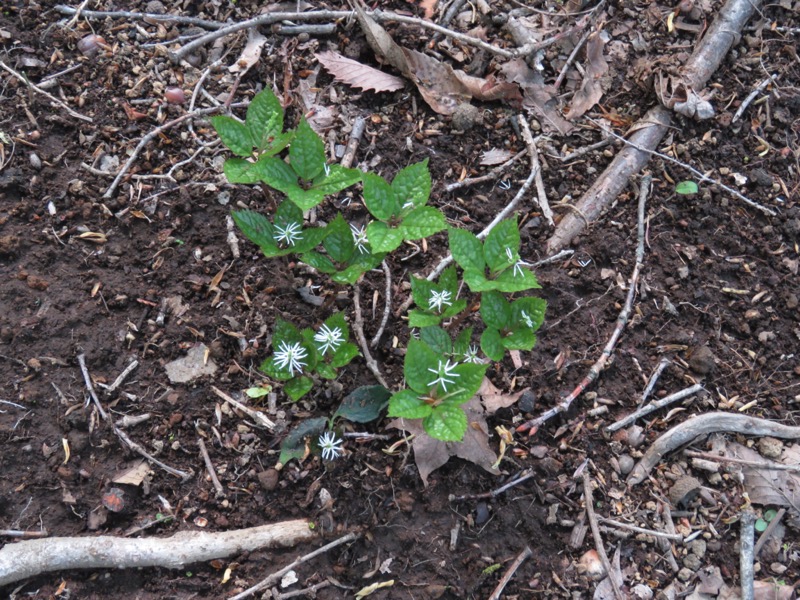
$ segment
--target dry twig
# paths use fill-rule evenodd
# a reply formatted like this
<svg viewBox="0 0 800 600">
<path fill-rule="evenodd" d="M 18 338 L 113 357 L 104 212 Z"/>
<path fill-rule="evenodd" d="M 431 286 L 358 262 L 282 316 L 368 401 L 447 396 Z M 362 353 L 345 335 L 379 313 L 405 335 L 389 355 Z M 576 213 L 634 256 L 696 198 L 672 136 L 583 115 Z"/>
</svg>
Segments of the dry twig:
<svg viewBox="0 0 800 600">
<path fill-rule="evenodd" d="M 749 507 L 742 512 L 740 519 L 740 573 L 741 595 L 742 600 L 754 600 L 754 543 L 755 525 L 756 517 L 754 511 Z"/>
<path fill-rule="evenodd" d="M 225 497 L 225 491 L 219 480 L 205 444 L 204 440 L 200 437 L 198 437 L 198 445 L 206 466 L 208 473 L 216 492 L 216 497 Z"/>
<path fill-rule="evenodd" d="M 379 366 L 371 354 L 363 330 L 363 318 L 360 303 L 360 284 L 356 283 L 353 290 L 355 317 L 353 325 L 353 329 L 364 356 L 365 362 L 367 366 L 373 374 L 378 382 L 389 390 L 389 387 L 380 371 Z"/>
<path fill-rule="evenodd" d="M 688 397 L 704 389 L 703 384 L 694 384 L 694 385 L 667 396 L 659 400 L 651 402 L 618 421 L 606 427 L 606 432 L 614 432 L 634 422 L 638 419 L 652 412 L 672 403 Z"/>
<path fill-rule="evenodd" d="M 366 119 L 362 116 L 358 116 L 355 120 L 353 124 L 349 139 L 340 163 L 342 167 L 350 168 L 354 161 L 355 155 L 366 127 Z"/>
<path fill-rule="evenodd" d="M 384 259 L 381 264 L 385 277 L 386 282 L 385 289 L 385 295 L 384 310 L 380 325 L 378 330 L 373 338 L 370 342 L 370 346 L 374 348 L 378 344 L 387 324 L 391 311 L 392 285 L 391 272 L 388 265 Z"/>
<path fill-rule="evenodd" d="M 585 465 L 582 473 L 584 496 L 585 510 L 593 536 L 597 552 L 606 571 L 606 574 L 610 582 L 616 600 L 624 600 L 620 587 L 605 549 L 600 531 L 597 517 L 594 511 L 592 495 L 592 485 L 589 473 L 588 465 Z"/>
<path fill-rule="evenodd" d="M 532 555 L 532 551 L 530 547 L 526 546 L 523 551 L 519 554 L 508 568 L 487 600 L 498 600 L 501 598 L 503 590 L 524 561 Z"/>
<path fill-rule="evenodd" d="M 528 149 L 529 158 L 531 163 L 531 172 L 535 173 L 535 182 L 537 190 L 537 200 L 543 216 L 550 226 L 554 226 L 553 214 L 548 202 L 541 172 L 541 167 L 538 156 L 538 152 L 527 119 L 521 119 L 520 122 L 522 135 Z"/>
<path fill-rule="evenodd" d="M 0 61 L 0 68 L 2 68 L 37 93 L 44 96 L 67 112 L 71 116 L 75 118 L 89 123 L 93 123 L 93 119 L 77 112 L 72 109 L 63 102 L 45 90 L 32 83 L 28 78 L 7 65 L 2 61 Z"/>
<path fill-rule="evenodd" d="M 476 185 L 488 181 L 492 181 L 497 179 L 512 165 L 520 158 L 527 153 L 527 149 L 519 152 L 505 162 L 495 167 L 485 174 L 481 176 L 466 179 L 445 185 L 445 192 L 451 192 L 466 187 Z"/>
</svg>

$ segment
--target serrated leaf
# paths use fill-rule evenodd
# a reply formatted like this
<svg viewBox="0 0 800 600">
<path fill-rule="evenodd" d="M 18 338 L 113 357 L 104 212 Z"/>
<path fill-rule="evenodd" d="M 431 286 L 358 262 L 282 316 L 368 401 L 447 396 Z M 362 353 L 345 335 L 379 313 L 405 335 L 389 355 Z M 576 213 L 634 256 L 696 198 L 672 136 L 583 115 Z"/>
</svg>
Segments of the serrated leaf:
<svg viewBox="0 0 800 600">
<path fill-rule="evenodd" d="M 464 355 L 468 350 L 472 340 L 473 328 L 469 327 L 461 331 L 453 342 L 453 353 L 457 356 Z"/>
<path fill-rule="evenodd" d="M 275 156 L 291 144 L 291 143 L 294 138 L 295 132 L 293 131 L 288 131 L 277 134 L 274 138 L 270 140 L 269 145 L 261 150 L 260 156 Z"/>
<path fill-rule="evenodd" d="M 367 235 L 370 245 L 374 252 L 387 253 L 396 249 L 403 243 L 403 233 L 400 229 L 388 227 L 385 223 L 378 221 L 373 221 L 367 227 Z"/>
<path fill-rule="evenodd" d="M 308 376 L 299 376 L 301 377 L 296 377 L 286 382 L 283 389 L 292 400 L 296 402 L 310 391 L 313 386 L 313 382 Z"/>
<path fill-rule="evenodd" d="M 515 218 L 502 221 L 490 231 L 484 243 L 484 257 L 492 273 L 496 273 L 515 263 L 519 258 L 520 236 Z M 510 251 L 511 257 L 508 256 Z"/>
<path fill-rule="evenodd" d="M 482 294 L 481 299 L 480 313 L 483 321 L 488 327 L 502 330 L 510 327 L 513 322 L 513 314 L 511 306 L 502 294 L 494 291 L 490 291 Z"/>
<path fill-rule="evenodd" d="M 483 246 L 478 238 L 473 234 L 465 230 L 457 229 L 450 229 L 448 233 L 449 237 L 449 245 L 451 253 L 455 261 L 465 272 L 470 271 L 479 273 L 483 273 L 486 265 L 483 253 Z"/>
<path fill-rule="evenodd" d="M 253 145 L 251 136 L 249 131 L 245 125 L 239 121 L 227 115 L 219 115 L 210 118 L 210 120 L 217 133 L 225 146 L 238 156 L 245 157 L 251 156 L 253 152 Z"/>
<path fill-rule="evenodd" d="M 353 60 L 331 51 L 326 51 L 315 54 L 318 61 L 333 75 L 335 80 L 366 91 L 373 91 L 377 93 L 397 90 L 404 88 L 404 80 Z"/>
<path fill-rule="evenodd" d="M 494 280 L 496 289 L 501 292 L 510 293 L 540 288 L 538 281 L 533 273 L 527 267 L 521 266 L 515 271 L 512 267 L 502 273 Z"/>
<path fill-rule="evenodd" d="M 308 419 L 303 421 L 288 434 L 281 444 L 281 453 L 278 461 L 283 465 L 287 464 L 291 459 L 301 459 L 305 457 L 306 449 L 306 440 L 318 437 L 324 430 L 327 424 L 327 419 L 323 417 Z"/>
<path fill-rule="evenodd" d="M 518 328 L 524 327 L 533 332 L 539 329 L 544 320 L 547 304 L 544 299 L 536 297 L 527 297 L 516 300 L 512 305 L 512 321 L 516 324 Z"/>
<path fill-rule="evenodd" d="M 253 145 L 260 150 L 270 147 L 277 136 L 282 133 L 284 117 L 283 108 L 279 100 L 270 88 L 265 88 L 254 97 L 248 107 L 245 124 L 250 133 Z"/>
<path fill-rule="evenodd" d="M 434 408 L 431 414 L 423 419 L 423 426 L 426 432 L 433 438 L 441 441 L 452 442 L 460 442 L 463 438 L 467 430 L 467 418 L 465 412 L 458 407 L 447 405 L 441 405 Z"/>
<path fill-rule="evenodd" d="M 338 348 L 331 358 L 331 366 L 338 369 L 345 366 L 350 363 L 352 359 L 359 355 L 359 348 L 354 344 L 349 342 L 345 342 Z"/>
<path fill-rule="evenodd" d="M 689 195 L 698 193 L 699 189 L 696 182 L 689 180 L 685 180 L 687 181 L 682 181 L 677 184 L 675 189 L 676 193 L 683 195 Z"/>
<path fill-rule="evenodd" d="M 463 277 L 464 281 L 472 292 L 484 292 L 498 289 L 498 283 L 494 280 L 487 279 L 484 272 L 476 271 L 464 271 Z"/>
<path fill-rule="evenodd" d="M 325 379 L 332 380 L 336 379 L 337 375 L 337 371 L 333 366 L 329 364 L 324 362 L 319 362 L 316 368 L 316 373 L 320 376 Z"/>
<path fill-rule="evenodd" d="M 456 365 L 453 369 L 453 373 L 456 374 L 454 392 L 448 395 L 443 404 L 458 406 L 468 401 L 476 394 L 482 383 L 486 372 L 489 366 L 485 364 L 463 363 Z"/>
<path fill-rule="evenodd" d="M 421 206 L 413 210 L 404 217 L 400 229 L 403 233 L 403 237 L 407 240 L 414 240 L 424 238 L 444 230 L 447 226 L 444 216 L 439 210 L 433 207 L 425 206 Z"/>
<path fill-rule="evenodd" d="M 428 345 L 421 341 L 411 338 L 408 343 L 406 356 L 404 362 L 404 373 L 407 386 L 420 394 L 427 394 L 430 390 L 429 382 L 436 377 L 429 369 L 438 363 L 436 353 Z"/>
<path fill-rule="evenodd" d="M 337 268 L 328 257 L 317 252 L 311 252 L 302 253 L 301 261 L 326 274 L 331 274 L 336 272 Z"/>
<path fill-rule="evenodd" d="M 384 408 L 388 405 L 391 394 L 387 389 L 379 385 L 359 387 L 344 398 L 341 404 L 331 418 L 332 420 L 338 417 L 357 423 L 368 423 L 379 418 Z"/>
<path fill-rule="evenodd" d="M 437 282 L 441 289 L 451 292 L 452 296 L 455 297 L 458 289 L 458 278 L 455 265 L 451 265 L 444 270 L 438 279 Z"/>
<path fill-rule="evenodd" d="M 509 350 L 530 350 L 535 346 L 537 339 L 535 334 L 530 329 L 517 329 L 502 339 L 503 347 Z"/>
<path fill-rule="evenodd" d="M 280 191 L 288 194 L 291 189 L 298 187 L 297 182 L 297 178 L 292 168 L 279 158 L 268 156 L 261 156 L 251 169 L 253 173 L 257 175 L 259 179 L 271 187 Z"/>
<path fill-rule="evenodd" d="M 303 341 L 300 331 L 291 323 L 283 319 L 277 318 L 275 322 L 275 328 L 273 334 L 273 348 L 277 348 L 280 341 L 288 344 L 299 343 Z"/>
<path fill-rule="evenodd" d="M 442 317 L 446 319 L 451 318 L 456 315 L 463 311 L 467 306 L 467 302 L 464 298 L 453 302 L 451 306 L 447 307 L 445 311 L 442 313 Z"/>
<path fill-rule="evenodd" d="M 431 297 L 431 293 L 439 287 L 436 284 L 423 278 L 419 278 L 415 276 L 411 276 L 411 281 L 412 297 L 416 305 L 423 311 L 430 311 L 430 306 L 429 302 Z"/>
<path fill-rule="evenodd" d="M 353 255 L 355 247 L 352 233 L 348 224 L 344 219 L 340 212 L 334 220 L 327 225 L 327 235 L 323 245 L 331 259 L 339 263 L 346 263 Z"/>
<path fill-rule="evenodd" d="M 392 182 L 391 187 L 400 206 L 404 207 L 409 203 L 416 208 L 424 206 L 427 202 L 430 196 L 432 184 L 430 173 L 428 166 L 428 160 L 427 158 L 422 161 L 408 166 L 399 171 Z"/>
<path fill-rule="evenodd" d="M 335 282 L 350 285 L 354 284 L 363 273 L 379 265 L 385 256 L 385 254 L 365 254 L 355 253 L 348 266 L 331 277 Z"/>
<path fill-rule="evenodd" d="M 312 189 L 316 190 L 326 195 L 336 194 L 362 180 L 363 174 L 360 170 L 347 168 L 335 164 L 329 166 L 326 174 L 315 181 Z"/>
<path fill-rule="evenodd" d="M 394 217 L 399 215 L 400 211 L 400 206 L 390 185 L 381 177 L 375 174 L 367 172 L 363 174 L 363 193 L 364 203 L 367 209 L 374 218 L 380 221 L 387 222 Z"/>
<path fill-rule="evenodd" d="M 432 413 L 432 407 L 422 401 L 414 391 L 406 389 L 392 395 L 389 401 L 389 407 L 387 416 L 394 417 L 399 417 L 409 419 L 413 419 L 424 418 Z"/>
<path fill-rule="evenodd" d="M 326 160 L 323 141 L 313 130 L 304 117 L 302 117 L 289 150 L 290 163 L 297 176 L 306 181 L 311 182 L 323 171 Z"/>
<path fill-rule="evenodd" d="M 420 331 L 420 340 L 427 344 L 429 347 L 442 356 L 449 355 L 452 353 L 452 341 L 448 333 L 440 327 L 436 326 L 423 327 Z"/>
<path fill-rule="evenodd" d="M 494 361 L 501 361 L 505 354 L 505 348 L 502 342 L 502 337 L 497 329 L 491 328 L 486 328 L 482 334 L 480 340 L 481 349 L 485 355 Z"/>
<path fill-rule="evenodd" d="M 223 172 L 230 183 L 235 184 L 254 184 L 261 182 L 261 176 L 255 169 L 255 163 L 241 158 L 228 158 L 223 164 Z"/>
<path fill-rule="evenodd" d="M 303 210 L 306 211 L 319 205 L 324 199 L 324 193 L 318 189 L 312 188 L 306 190 L 295 184 L 284 192 L 290 197 L 288 198 Z"/>
<path fill-rule="evenodd" d="M 278 250 L 274 240 L 274 231 L 273 226 L 265 216 L 254 211 L 246 210 L 232 211 L 232 217 L 235 223 L 247 239 L 259 246 L 271 249 Z"/>
<path fill-rule="evenodd" d="M 293 376 L 288 369 L 280 367 L 275 361 L 274 356 L 263 361 L 258 369 L 272 379 L 280 381 L 287 381 L 293 378 Z"/>
<path fill-rule="evenodd" d="M 427 327 L 437 325 L 441 322 L 442 317 L 428 312 L 424 312 L 418 309 L 413 309 L 408 312 L 409 322 L 409 327 L 418 328 Z"/>
</svg>

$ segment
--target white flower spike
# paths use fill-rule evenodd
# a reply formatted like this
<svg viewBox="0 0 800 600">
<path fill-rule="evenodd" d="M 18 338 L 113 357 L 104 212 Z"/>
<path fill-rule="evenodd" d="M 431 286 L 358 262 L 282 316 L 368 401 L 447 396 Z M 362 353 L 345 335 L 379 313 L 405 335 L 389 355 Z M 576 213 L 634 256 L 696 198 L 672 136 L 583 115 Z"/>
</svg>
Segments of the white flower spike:
<svg viewBox="0 0 800 600">
<path fill-rule="evenodd" d="M 463 362 L 468 363 L 478 364 L 482 364 L 483 360 L 478 356 L 478 347 L 472 343 L 464 354 Z"/>
<path fill-rule="evenodd" d="M 452 365 L 448 359 L 446 362 L 439 360 L 437 369 L 428 368 L 428 371 L 437 375 L 436 379 L 426 385 L 430 386 L 441 385 L 444 392 L 447 392 L 447 385 L 451 385 L 455 383 L 455 378 L 459 378 L 460 374 L 451 371 L 457 366 L 457 363 Z"/>
<path fill-rule="evenodd" d="M 344 340 L 343 332 L 338 326 L 331 329 L 324 323 L 314 337 L 315 341 L 320 344 L 320 352 L 324 355 L 330 350 L 334 353 L 338 347 Z"/>
<path fill-rule="evenodd" d="M 355 246 L 359 253 L 365 254 L 369 252 L 366 246 L 368 239 L 366 231 L 364 226 L 360 227 L 350 223 L 350 227 L 353 237 Z"/>
<path fill-rule="evenodd" d="M 279 243 L 284 243 L 289 246 L 293 246 L 298 241 L 302 239 L 302 228 L 300 224 L 295 222 L 292 222 L 282 226 L 275 224 L 275 232 L 274 239 Z"/>
<path fill-rule="evenodd" d="M 428 302 L 430 310 L 441 313 L 445 306 L 452 306 L 451 297 L 451 292 L 444 290 L 440 292 L 433 290 L 430 298 Z"/>
<path fill-rule="evenodd" d="M 330 430 L 320 435 L 318 441 L 322 454 L 322 458 L 327 461 L 337 459 L 343 452 L 341 446 L 343 443 L 343 439 L 337 439 L 336 434 Z"/>
<path fill-rule="evenodd" d="M 303 368 L 307 363 L 301 361 L 307 356 L 307 351 L 298 343 L 291 344 L 281 341 L 279 344 L 279 348 L 274 355 L 275 361 L 279 368 L 284 369 L 288 368 L 291 375 L 294 376 L 296 370 L 299 375 Z"/>
</svg>

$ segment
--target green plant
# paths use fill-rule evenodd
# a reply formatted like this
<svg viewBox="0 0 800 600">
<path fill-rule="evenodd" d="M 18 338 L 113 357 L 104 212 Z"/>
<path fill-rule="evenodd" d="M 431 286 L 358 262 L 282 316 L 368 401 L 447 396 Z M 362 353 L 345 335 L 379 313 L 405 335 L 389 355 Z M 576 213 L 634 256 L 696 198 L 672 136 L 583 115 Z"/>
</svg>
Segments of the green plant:
<svg viewBox="0 0 800 600">
<path fill-rule="evenodd" d="M 675 193 L 683 195 L 692 195 L 698 193 L 699 189 L 697 183 L 693 181 L 689 180 L 685 180 L 678 183 L 675 188 Z"/>
<path fill-rule="evenodd" d="M 544 317 L 545 301 L 534 296 L 509 299 L 505 296 L 540 287 L 528 264 L 520 258 L 520 234 L 515 218 L 498 222 L 483 241 L 469 231 L 451 227 L 448 231 L 449 248 L 456 264 L 444 270 L 436 282 L 411 276 L 412 297 L 416 305 L 408 314 L 408 327 L 419 328 L 418 335 L 411 332 L 404 360 L 405 388 L 392 394 L 381 386 L 361 387 L 349 395 L 330 419 L 309 419 L 287 437 L 282 448 L 280 462 L 304 456 L 310 443 L 332 459 L 341 451 L 333 428 L 336 417 L 362 422 L 376 419 L 388 403 L 388 415 L 421 420 L 427 434 L 444 441 L 461 441 L 468 426 L 462 406 L 477 392 L 489 366 L 480 351 L 492 360 L 501 361 L 507 350 L 531 350 Z M 284 113 L 279 101 L 268 89 L 254 97 L 243 123 L 229 116 L 211 119 L 224 144 L 237 156 L 226 160 L 223 169 L 230 183 L 264 184 L 288 196 L 270 217 L 248 210 L 233 211 L 233 219 L 246 237 L 258 245 L 267 258 L 293 255 L 340 284 L 352 284 L 405 242 L 424 239 L 448 228 L 443 213 L 428 204 L 432 185 L 427 159 L 401 169 L 390 182 L 376 174 L 327 164 L 323 142 L 302 117 L 296 129 L 284 132 Z M 309 393 L 316 379 L 331 379 L 359 353 L 357 347 L 348 341 L 349 329 L 342 313 L 330 316 L 318 330 L 302 329 L 278 319 L 272 337 L 272 355 L 260 367 L 271 379 L 283 382 L 283 390 L 294 401 Z M 373 220 L 364 226 L 348 223 L 340 213 L 323 227 L 306 226 L 303 212 L 321 203 L 326 196 L 335 194 L 363 180 L 363 201 Z M 459 329 L 467 315 L 468 299 L 458 297 L 462 289 L 458 266 L 470 291 L 477 295 L 472 304 L 483 324 L 479 347 L 473 343 L 473 327 Z M 264 395 L 259 387 L 253 393 Z"/>
</svg>

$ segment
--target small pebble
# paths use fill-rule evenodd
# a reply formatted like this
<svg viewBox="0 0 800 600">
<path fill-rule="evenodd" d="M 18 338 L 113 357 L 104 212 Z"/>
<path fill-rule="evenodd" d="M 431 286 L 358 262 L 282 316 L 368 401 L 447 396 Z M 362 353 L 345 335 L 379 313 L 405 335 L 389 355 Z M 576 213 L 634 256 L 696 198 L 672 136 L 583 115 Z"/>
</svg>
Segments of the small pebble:
<svg viewBox="0 0 800 600">
<path fill-rule="evenodd" d="M 466 102 L 458 106 L 452 116 L 452 128 L 459 131 L 470 131 L 480 120 L 480 112 L 478 108 Z"/>
<path fill-rule="evenodd" d="M 758 442 L 758 449 L 761 455 L 766 458 L 777 459 L 781 456 L 783 449 L 783 443 L 778 439 L 767 436 L 759 439 Z"/>
<path fill-rule="evenodd" d="M 485 502 L 479 502 L 476 507 L 475 525 L 482 526 L 489 520 L 490 516 L 490 512 L 488 506 Z"/>
<path fill-rule="evenodd" d="M 631 472 L 634 466 L 635 462 L 633 458 L 627 454 L 623 454 L 618 459 L 620 471 L 622 475 L 626 475 Z"/>
<path fill-rule="evenodd" d="M 700 375 L 705 375 L 711 372 L 715 366 L 715 357 L 709 346 L 703 345 L 694 350 L 688 360 L 688 363 L 691 370 Z"/>
<path fill-rule="evenodd" d="M 693 571 L 699 570 L 702 565 L 702 561 L 697 555 L 690 553 L 685 556 L 683 560 L 684 567 Z"/>
<path fill-rule="evenodd" d="M 262 487 L 266 491 L 273 491 L 277 485 L 279 477 L 279 474 L 277 470 L 273 468 L 270 468 L 258 474 L 258 480 Z"/>
<path fill-rule="evenodd" d="M 29 161 L 32 167 L 37 170 L 41 170 L 42 166 L 42 161 L 36 153 L 33 152 L 29 154 Z"/>
</svg>

